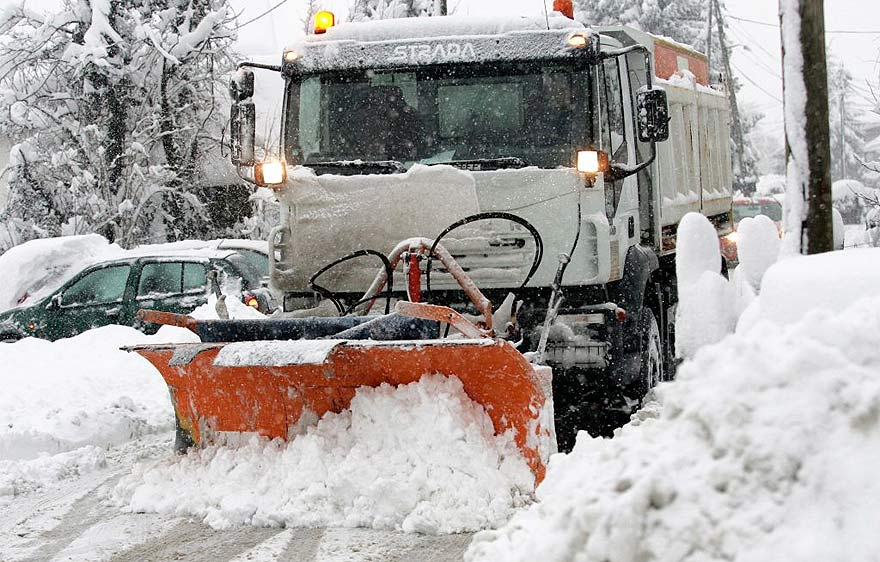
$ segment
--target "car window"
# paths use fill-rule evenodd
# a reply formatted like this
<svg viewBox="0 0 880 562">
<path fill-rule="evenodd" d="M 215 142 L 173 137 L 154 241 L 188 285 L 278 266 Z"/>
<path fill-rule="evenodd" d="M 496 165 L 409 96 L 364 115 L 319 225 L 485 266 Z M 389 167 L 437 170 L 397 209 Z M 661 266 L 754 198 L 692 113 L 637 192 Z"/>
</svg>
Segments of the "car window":
<svg viewBox="0 0 880 562">
<path fill-rule="evenodd" d="M 63 305 L 79 305 L 112 303 L 122 301 L 130 270 L 130 265 L 120 265 L 99 269 L 84 276 L 63 293 L 61 303 Z"/>
<path fill-rule="evenodd" d="M 154 263 L 147 263 L 143 267 L 138 287 L 138 297 L 143 297 L 172 294 L 178 294 L 182 292 L 182 268 L 183 264 L 180 262 L 158 262 Z"/>
<path fill-rule="evenodd" d="M 236 251 L 244 257 L 251 266 L 259 272 L 261 276 L 269 276 L 269 263 L 268 256 L 257 251 L 244 249 L 237 249 Z"/>
<path fill-rule="evenodd" d="M 206 268 L 203 264 L 197 263 L 185 263 L 183 267 L 183 288 L 184 292 L 204 292 L 206 284 Z"/>
<path fill-rule="evenodd" d="M 223 268 L 228 273 L 233 275 L 242 279 L 242 289 L 251 289 L 260 287 L 263 274 L 252 265 L 241 255 L 237 253 L 229 256 L 219 262 Z"/>
</svg>

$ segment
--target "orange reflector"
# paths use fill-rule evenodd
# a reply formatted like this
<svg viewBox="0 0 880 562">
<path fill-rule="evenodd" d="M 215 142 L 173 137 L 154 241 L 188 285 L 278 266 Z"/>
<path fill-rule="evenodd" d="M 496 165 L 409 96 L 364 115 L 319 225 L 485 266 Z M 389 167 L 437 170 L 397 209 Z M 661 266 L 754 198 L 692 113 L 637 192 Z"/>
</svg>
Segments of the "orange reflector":
<svg viewBox="0 0 880 562">
<path fill-rule="evenodd" d="M 259 308 L 259 303 L 258 299 L 254 297 L 249 297 L 251 298 L 247 299 L 245 304 L 250 307 L 257 309 Z"/>
<path fill-rule="evenodd" d="M 335 15 L 329 11 L 320 11 L 316 13 L 315 17 L 314 34 L 322 34 L 335 25 Z"/>
</svg>

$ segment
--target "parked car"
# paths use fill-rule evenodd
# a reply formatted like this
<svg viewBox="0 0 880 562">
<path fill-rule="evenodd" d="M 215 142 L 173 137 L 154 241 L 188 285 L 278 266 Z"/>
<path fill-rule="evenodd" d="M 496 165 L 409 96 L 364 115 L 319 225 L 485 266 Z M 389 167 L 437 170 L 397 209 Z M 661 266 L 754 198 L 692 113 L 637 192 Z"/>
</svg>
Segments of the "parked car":
<svg viewBox="0 0 880 562">
<path fill-rule="evenodd" d="M 147 256 L 137 252 L 87 267 L 50 295 L 29 306 L 15 308 L 0 314 L 0 341 L 12 341 L 29 336 L 53 340 L 73 336 L 89 329 L 111 324 L 134 326 L 146 332 L 153 332 L 159 327 L 140 323 L 136 316 L 137 310 L 143 308 L 185 314 L 205 303 L 210 289 L 207 273 L 215 270 L 220 284 L 231 282 L 240 285 L 242 302 L 265 313 L 271 312 L 275 307 L 271 294 L 262 284 L 262 274 L 241 254 L 227 250 L 198 250 Z"/>
<path fill-rule="evenodd" d="M 721 253 L 730 265 L 738 264 L 738 255 L 737 246 L 738 234 L 737 229 L 741 220 L 748 217 L 753 218 L 759 215 L 765 215 L 775 223 L 780 236 L 782 236 L 782 228 L 783 210 L 780 201 L 772 197 L 754 197 L 733 199 L 732 208 L 734 231 L 721 239 Z"/>
</svg>

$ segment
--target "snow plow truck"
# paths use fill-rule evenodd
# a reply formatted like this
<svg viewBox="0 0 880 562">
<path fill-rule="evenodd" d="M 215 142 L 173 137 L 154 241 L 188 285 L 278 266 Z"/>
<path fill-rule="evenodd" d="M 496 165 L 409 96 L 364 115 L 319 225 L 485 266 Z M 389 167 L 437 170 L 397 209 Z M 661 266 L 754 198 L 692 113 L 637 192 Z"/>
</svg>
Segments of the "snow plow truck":
<svg viewBox="0 0 880 562">
<path fill-rule="evenodd" d="M 136 348 L 159 368 L 170 386 L 178 420 L 178 446 L 247 432 L 288 439 L 326 412 L 346 408 L 357 387 L 407 383 L 433 373 L 460 377 L 469 396 L 484 406 L 498 432 L 512 431 L 539 482 L 549 453 L 569 448 L 592 407 L 634 408 L 650 388 L 674 373 L 675 248 L 677 223 L 689 211 L 705 213 L 722 236 L 731 230 L 731 171 L 726 95 L 709 87 L 707 59 L 688 47 L 626 27 L 585 27 L 564 13 L 536 19 L 416 18 L 335 25 L 332 13 L 318 13 L 314 32 L 283 52 L 280 66 L 243 63 L 231 83 L 231 156 L 243 179 L 273 189 L 281 208 L 280 222 L 270 235 L 271 284 L 284 310 L 267 320 L 205 320 L 143 312 L 146 320 L 189 327 L 201 336 L 202 343 Z M 280 148 L 276 157 L 257 157 L 255 147 L 254 67 L 280 72 L 285 84 Z"/>
</svg>

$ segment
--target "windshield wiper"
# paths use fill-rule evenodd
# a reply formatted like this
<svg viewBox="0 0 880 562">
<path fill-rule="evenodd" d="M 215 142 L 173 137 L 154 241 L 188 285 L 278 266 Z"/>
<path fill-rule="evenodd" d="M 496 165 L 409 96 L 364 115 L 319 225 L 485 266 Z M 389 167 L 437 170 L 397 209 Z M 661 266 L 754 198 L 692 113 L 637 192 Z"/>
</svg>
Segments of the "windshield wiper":
<svg viewBox="0 0 880 562">
<path fill-rule="evenodd" d="M 405 173 L 407 170 L 404 164 L 395 160 L 376 161 L 354 160 L 340 160 L 336 161 L 305 162 L 302 166 L 314 169 L 317 174 L 354 175 L 366 172 L 380 174 L 388 174 Z"/>
<path fill-rule="evenodd" d="M 522 158 L 516 157 L 500 157 L 496 158 L 488 158 L 468 160 L 454 160 L 446 162 L 439 162 L 428 164 L 431 165 L 449 165 L 463 170 L 474 171 L 509 169 L 523 168 L 528 165 Z"/>
</svg>

